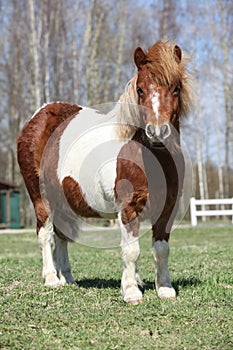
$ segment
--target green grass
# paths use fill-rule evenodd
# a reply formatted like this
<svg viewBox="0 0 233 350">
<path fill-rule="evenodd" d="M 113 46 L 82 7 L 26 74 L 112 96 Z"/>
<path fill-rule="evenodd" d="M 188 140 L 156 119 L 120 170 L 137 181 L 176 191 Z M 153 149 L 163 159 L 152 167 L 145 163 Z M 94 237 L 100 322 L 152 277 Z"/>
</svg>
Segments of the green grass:
<svg viewBox="0 0 233 350">
<path fill-rule="evenodd" d="M 149 232 L 141 240 L 141 254 L 139 265 L 141 276 L 146 283 L 143 305 L 130 306 L 122 302 L 119 290 L 122 269 L 120 249 L 109 250 L 89 248 L 76 244 L 70 245 L 70 257 L 73 273 L 78 282 L 78 286 L 68 285 L 60 288 L 50 289 L 44 287 L 41 276 L 41 257 L 35 234 L 10 235 L 0 234 L 0 349 L 102 349 L 132 349 L 136 350 L 147 349 L 188 349 L 233 349 L 233 286 L 232 279 L 233 245 L 233 230 L 231 226 L 214 228 L 206 227 L 191 229 L 176 229 L 171 236 L 170 269 L 174 285 L 178 293 L 177 301 L 165 301 L 159 300 L 154 289 L 154 268 L 151 250 L 151 238 Z"/>
</svg>

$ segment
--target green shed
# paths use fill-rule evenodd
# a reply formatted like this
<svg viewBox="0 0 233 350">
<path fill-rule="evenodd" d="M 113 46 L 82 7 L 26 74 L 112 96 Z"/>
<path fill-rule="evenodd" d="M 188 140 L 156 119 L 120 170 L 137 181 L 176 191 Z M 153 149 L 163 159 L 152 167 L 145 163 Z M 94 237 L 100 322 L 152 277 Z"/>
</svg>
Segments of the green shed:
<svg viewBox="0 0 233 350">
<path fill-rule="evenodd" d="M 4 181 L 0 180 L 0 228 L 20 228 L 21 224 L 20 217 L 20 193 L 17 189 L 17 186 L 11 183 Z"/>
</svg>

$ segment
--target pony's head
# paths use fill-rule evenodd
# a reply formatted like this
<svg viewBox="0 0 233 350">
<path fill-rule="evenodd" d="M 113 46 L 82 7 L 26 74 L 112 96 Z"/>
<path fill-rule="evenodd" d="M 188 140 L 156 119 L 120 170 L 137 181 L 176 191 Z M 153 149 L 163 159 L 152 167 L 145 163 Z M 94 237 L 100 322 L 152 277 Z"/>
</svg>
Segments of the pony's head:
<svg viewBox="0 0 233 350">
<path fill-rule="evenodd" d="M 180 47 L 168 41 L 164 42 L 158 41 L 145 52 L 139 47 L 135 50 L 134 59 L 137 69 L 137 74 L 128 85 L 120 100 L 131 105 L 139 105 L 138 112 L 136 108 L 129 107 L 128 113 L 121 113 L 125 116 L 128 115 L 128 125 L 121 128 L 122 133 L 128 136 L 136 129 L 134 122 L 145 130 L 145 133 L 151 143 L 155 145 L 166 141 L 171 134 L 172 125 L 179 133 L 179 120 L 181 116 L 186 116 L 189 111 L 191 99 L 190 92 L 190 77 L 186 70 L 185 59 Z"/>
</svg>

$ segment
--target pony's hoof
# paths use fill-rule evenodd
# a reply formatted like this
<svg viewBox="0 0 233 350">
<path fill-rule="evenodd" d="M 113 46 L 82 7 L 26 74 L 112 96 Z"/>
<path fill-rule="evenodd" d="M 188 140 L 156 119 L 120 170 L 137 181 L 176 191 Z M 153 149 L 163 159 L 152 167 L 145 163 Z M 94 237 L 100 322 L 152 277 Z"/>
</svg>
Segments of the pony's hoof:
<svg viewBox="0 0 233 350">
<path fill-rule="evenodd" d="M 176 292 L 174 288 L 170 287 L 159 287 L 157 290 L 158 297 L 161 299 L 175 299 L 176 297 Z"/>
<path fill-rule="evenodd" d="M 133 287 L 128 287 L 125 292 L 126 293 L 123 293 L 124 298 L 123 298 L 126 303 L 132 305 L 136 305 L 142 302 L 142 298 L 143 299 L 141 291 L 135 286 L 131 286 Z"/>
<path fill-rule="evenodd" d="M 56 287 L 61 286 L 65 284 L 64 281 L 60 280 L 55 274 L 50 274 L 45 277 L 45 281 L 44 285 L 47 287 Z"/>
</svg>

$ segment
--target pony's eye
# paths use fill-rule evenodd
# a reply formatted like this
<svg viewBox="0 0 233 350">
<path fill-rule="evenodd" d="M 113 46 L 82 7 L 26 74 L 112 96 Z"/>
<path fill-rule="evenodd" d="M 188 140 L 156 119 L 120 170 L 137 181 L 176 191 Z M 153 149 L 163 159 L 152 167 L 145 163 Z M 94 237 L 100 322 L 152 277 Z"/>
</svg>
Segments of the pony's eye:
<svg viewBox="0 0 233 350">
<path fill-rule="evenodd" d="M 173 93 L 174 95 L 178 95 L 180 91 L 180 86 L 178 85 L 174 88 Z"/>
<path fill-rule="evenodd" d="M 137 90 L 137 94 L 138 92 L 139 97 L 142 97 L 144 93 L 142 89 L 143 88 L 138 87 Z"/>
</svg>

